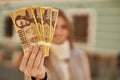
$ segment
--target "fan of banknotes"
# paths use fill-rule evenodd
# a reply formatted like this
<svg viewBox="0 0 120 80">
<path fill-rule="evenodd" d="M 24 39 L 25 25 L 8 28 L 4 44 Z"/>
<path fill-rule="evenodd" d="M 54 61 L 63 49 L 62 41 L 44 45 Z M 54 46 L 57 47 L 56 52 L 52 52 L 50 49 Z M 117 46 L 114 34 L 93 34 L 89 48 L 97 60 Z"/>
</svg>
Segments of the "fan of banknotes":
<svg viewBox="0 0 120 80">
<path fill-rule="evenodd" d="M 55 29 L 58 16 L 58 10 L 54 8 L 49 7 L 33 6 L 29 6 L 31 7 L 27 7 L 12 11 L 10 11 L 10 15 L 14 24 L 16 31 L 19 37 L 20 42 L 22 46 L 24 52 L 25 54 L 25 52 L 31 44 L 32 45 L 38 45 L 42 46 L 43 49 L 45 54 L 44 53 L 45 57 L 49 55 L 49 52 L 50 44 L 52 40 L 54 33 Z"/>
</svg>

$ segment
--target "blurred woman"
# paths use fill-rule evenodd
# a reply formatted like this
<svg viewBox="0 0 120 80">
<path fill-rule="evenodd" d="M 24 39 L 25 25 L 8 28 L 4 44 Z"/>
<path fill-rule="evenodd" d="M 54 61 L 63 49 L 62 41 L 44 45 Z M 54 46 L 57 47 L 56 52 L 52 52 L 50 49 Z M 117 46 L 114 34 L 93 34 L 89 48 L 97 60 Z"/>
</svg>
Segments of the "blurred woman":
<svg viewBox="0 0 120 80">
<path fill-rule="evenodd" d="M 58 19 L 54 36 L 50 51 L 50 55 L 46 58 L 44 58 L 44 53 L 42 47 L 38 46 L 32 46 L 28 49 L 26 53 L 23 57 L 20 67 L 20 70 L 25 73 L 26 76 L 29 76 L 25 79 L 31 80 L 29 79 L 36 80 L 91 80 L 89 65 L 87 57 L 85 53 L 81 51 L 77 51 L 73 46 L 72 37 L 71 26 L 68 20 L 63 12 L 64 11 L 59 10 L 59 12 Z"/>
</svg>

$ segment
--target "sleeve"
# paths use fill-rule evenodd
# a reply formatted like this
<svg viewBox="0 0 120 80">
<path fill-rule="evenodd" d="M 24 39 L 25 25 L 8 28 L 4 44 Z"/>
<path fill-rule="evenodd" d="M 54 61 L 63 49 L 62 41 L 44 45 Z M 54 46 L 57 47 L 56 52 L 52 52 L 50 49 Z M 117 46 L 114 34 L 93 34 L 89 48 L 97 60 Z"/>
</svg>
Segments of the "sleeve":
<svg viewBox="0 0 120 80">
<path fill-rule="evenodd" d="M 83 71 L 85 80 L 91 80 L 90 67 L 88 58 L 85 52 L 82 52 L 81 55 L 79 55 L 80 60 L 82 64 L 82 66 L 81 66 Z"/>
</svg>

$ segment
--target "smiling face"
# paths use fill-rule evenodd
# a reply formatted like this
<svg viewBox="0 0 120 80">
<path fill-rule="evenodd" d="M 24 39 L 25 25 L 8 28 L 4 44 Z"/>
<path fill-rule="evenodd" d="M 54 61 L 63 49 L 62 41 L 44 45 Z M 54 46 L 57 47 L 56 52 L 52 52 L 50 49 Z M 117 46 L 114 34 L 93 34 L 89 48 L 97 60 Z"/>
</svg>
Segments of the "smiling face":
<svg viewBox="0 0 120 80">
<path fill-rule="evenodd" d="M 62 43 L 66 40 L 67 40 L 68 34 L 69 32 L 67 28 L 68 27 L 67 23 L 62 16 L 59 16 L 58 19 L 55 31 L 53 39 L 53 43 L 57 44 L 61 44 Z"/>
</svg>

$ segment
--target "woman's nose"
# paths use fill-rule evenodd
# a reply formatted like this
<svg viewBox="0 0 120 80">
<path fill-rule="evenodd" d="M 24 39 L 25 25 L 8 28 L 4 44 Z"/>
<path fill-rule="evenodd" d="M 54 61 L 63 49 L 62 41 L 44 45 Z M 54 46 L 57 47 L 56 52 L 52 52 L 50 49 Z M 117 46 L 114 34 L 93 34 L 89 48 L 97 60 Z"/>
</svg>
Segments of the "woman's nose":
<svg viewBox="0 0 120 80">
<path fill-rule="evenodd" d="M 57 34 L 61 34 L 62 33 L 60 29 L 58 28 L 56 28 L 55 32 L 56 36 Z"/>
</svg>

